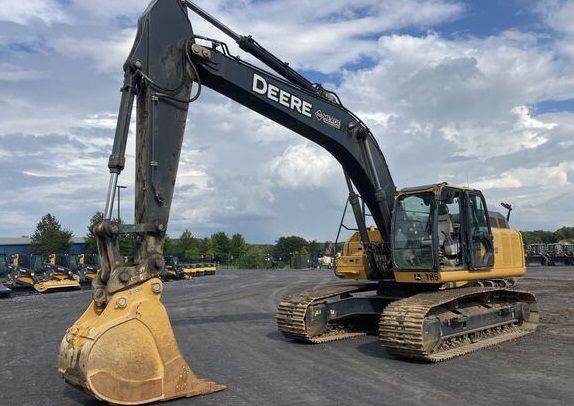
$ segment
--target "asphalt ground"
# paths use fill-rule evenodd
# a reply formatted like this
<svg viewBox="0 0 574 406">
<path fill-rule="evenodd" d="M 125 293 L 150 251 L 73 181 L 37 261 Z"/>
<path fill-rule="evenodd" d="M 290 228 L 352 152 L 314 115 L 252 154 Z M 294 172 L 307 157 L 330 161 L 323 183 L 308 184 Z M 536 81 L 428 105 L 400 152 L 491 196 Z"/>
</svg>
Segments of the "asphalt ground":
<svg viewBox="0 0 574 406">
<path fill-rule="evenodd" d="M 168 405 L 422 405 L 567 405 L 574 399 L 574 267 L 530 268 L 528 276 L 519 281 L 519 286 L 535 293 L 539 301 L 542 318 L 540 326 L 534 334 L 485 350 L 439 364 L 431 364 L 400 360 L 389 356 L 380 346 L 375 335 L 319 345 L 294 343 L 282 337 L 276 329 L 274 318 L 275 309 L 281 297 L 298 286 L 311 286 L 337 280 L 330 271 L 220 271 L 217 275 L 167 283 L 163 297 L 183 354 L 198 375 L 229 386 L 225 391 L 207 396 L 173 401 Z M 90 290 L 39 294 L 0 300 L 0 405 L 101 405 L 98 401 L 65 383 L 57 371 L 56 362 L 58 345 L 67 327 L 78 318 L 90 301 Z"/>
</svg>

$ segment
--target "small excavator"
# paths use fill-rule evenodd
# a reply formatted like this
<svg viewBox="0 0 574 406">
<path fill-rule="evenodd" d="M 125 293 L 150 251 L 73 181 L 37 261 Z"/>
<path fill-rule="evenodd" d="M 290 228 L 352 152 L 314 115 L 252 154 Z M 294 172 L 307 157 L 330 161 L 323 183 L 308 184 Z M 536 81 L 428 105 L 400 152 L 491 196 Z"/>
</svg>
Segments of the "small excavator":
<svg viewBox="0 0 574 406">
<path fill-rule="evenodd" d="M 521 235 L 491 213 L 480 190 L 442 183 L 397 190 L 378 142 L 365 124 L 331 91 L 310 81 L 261 46 L 250 36 L 241 36 L 190 1 L 177 0 L 153 0 L 139 20 L 135 42 L 124 65 L 124 80 L 114 141 L 109 161 L 110 178 L 103 222 L 90 228 L 97 240 L 102 267 L 92 282 L 92 302 L 81 317 L 67 330 L 59 348 L 58 367 L 65 380 L 104 401 L 115 404 L 133 405 L 212 393 L 224 389 L 223 385 L 197 378 L 180 353 L 167 313 L 160 300 L 164 285 L 158 276 L 165 266 L 163 250 L 189 104 L 197 100 L 204 85 L 325 148 L 342 166 L 358 231 L 346 241 L 343 254 L 336 262 L 336 276 L 348 280 L 294 293 L 282 298 L 277 315 L 277 327 L 287 338 L 316 344 L 360 335 L 374 328 L 378 331 L 383 348 L 399 357 L 433 362 L 445 360 L 531 333 L 538 323 L 537 302 L 531 293 L 513 288 L 514 278 L 525 275 L 524 252 Z M 125 152 L 134 99 L 136 103 L 135 224 L 117 224 L 111 221 L 118 177 L 125 165 Z M 260 68 L 231 54 L 225 42 L 195 34 L 188 16 L 189 9 L 236 41 L 240 48 L 276 73 Z M 136 233 L 134 264 L 123 264 L 118 242 L 122 233 Z M 365 219 L 367 208 L 376 226 L 368 228 Z"/>
</svg>

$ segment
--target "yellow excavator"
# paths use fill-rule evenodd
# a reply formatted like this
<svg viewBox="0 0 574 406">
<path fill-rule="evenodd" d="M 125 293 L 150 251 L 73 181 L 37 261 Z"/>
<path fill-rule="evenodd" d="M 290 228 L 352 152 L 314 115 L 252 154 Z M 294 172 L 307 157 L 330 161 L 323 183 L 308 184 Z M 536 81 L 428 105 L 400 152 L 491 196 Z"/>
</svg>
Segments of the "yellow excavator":
<svg viewBox="0 0 574 406">
<path fill-rule="evenodd" d="M 58 367 L 65 380 L 104 401 L 115 404 L 133 405 L 212 393 L 224 389 L 223 385 L 197 378 L 180 353 L 165 309 L 159 300 L 164 287 L 159 277 L 165 266 L 163 249 L 189 104 L 197 100 L 204 85 L 325 148 L 342 166 L 358 231 L 346 242 L 343 255 L 335 262 L 337 276 L 349 280 L 310 290 L 301 290 L 281 299 L 277 316 L 278 330 L 293 340 L 317 343 L 356 336 L 376 329 L 384 349 L 397 356 L 428 361 L 440 361 L 530 333 L 536 328 L 539 313 L 533 294 L 513 288 L 513 279 L 525 273 L 521 234 L 499 221 L 501 214 L 489 212 L 481 191 L 444 183 L 397 190 L 380 147 L 367 126 L 345 106 L 334 92 L 308 80 L 248 36 L 241 36 L 191 2 L 179 0 L 154 0 L 140 17 L 134 45 L 124 65 L 124 81 L 113 148 L 108 163 L 110 178 L 103 222 L 91 228 L 97 240 L 102 267 L 92 282 L 92 302 L 82 316 L 68 329 L 59 348 Z M 125 165 L 125 152 L 134 99 L 137 103 L 136 117 L 135 224 L 117 224 L 111 221 L 118 178 Z M 231 54 L 225 42 L 195 34 L 187 14 L 189 9 L 225 33 L 273 73 Z M 124 264 L 118 244 L 121 233 L 137 233 L 133 264 Z M 368 227 L 365 220 L 367 208 L 376 227 Z"/>
</svg>

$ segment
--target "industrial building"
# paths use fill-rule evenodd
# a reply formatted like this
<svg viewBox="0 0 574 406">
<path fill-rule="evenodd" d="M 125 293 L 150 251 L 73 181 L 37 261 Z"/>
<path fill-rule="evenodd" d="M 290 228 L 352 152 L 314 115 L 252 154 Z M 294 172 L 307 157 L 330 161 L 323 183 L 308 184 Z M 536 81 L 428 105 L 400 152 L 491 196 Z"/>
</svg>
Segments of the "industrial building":
<svg viewBox="0 0 574 406">
<path fill-rule="evenodd" d="M 19 238 L 0 238 L 0 254 L 5 254 L 9 255 L 16 254 L 31 254 L 31 247 L 30 238 L 21 237 Z M 73 254 L 80 254 L 85 252 L 86 248 L 85 237 L 72 237 L 72 245 L 68 253 Z"/>
</svg>

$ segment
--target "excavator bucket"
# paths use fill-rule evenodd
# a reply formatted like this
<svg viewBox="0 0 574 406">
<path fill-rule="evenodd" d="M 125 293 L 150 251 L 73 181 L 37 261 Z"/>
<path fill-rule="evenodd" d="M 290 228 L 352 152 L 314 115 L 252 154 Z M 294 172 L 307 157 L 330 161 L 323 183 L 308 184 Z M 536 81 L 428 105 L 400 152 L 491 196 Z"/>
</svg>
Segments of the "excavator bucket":
<svg viewBox="0 0 574 406">
<path fill-rule="evenodd" d="M 182 397 L 189 397 L 208 394 L 225 389 L 225 386 L 197 378 L 183 358 L 177 345 L 167 313 L 160 300 L 163 285 L 159 278 L 152 278 L 142 284 L 114 294 L 103 309 L 92 303 L 80 318 L 67 331 L 61 343 L 58 360 L 60 372 L 67 382 L 80 387 L 102 401 L 123 405 L 136 405 Z"/>
</svg>

